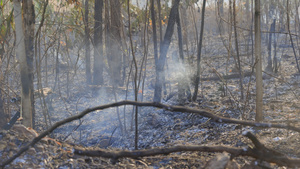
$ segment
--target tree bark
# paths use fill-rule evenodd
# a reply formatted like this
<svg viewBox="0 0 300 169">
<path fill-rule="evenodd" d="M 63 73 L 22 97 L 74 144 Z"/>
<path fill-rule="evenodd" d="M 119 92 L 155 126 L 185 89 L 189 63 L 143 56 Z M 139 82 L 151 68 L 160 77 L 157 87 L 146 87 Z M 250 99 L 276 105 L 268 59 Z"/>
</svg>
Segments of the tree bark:
<svg viewBox="0 0 300 169">
<path fill-rule="evenodd" d="M 181 18 L 183 31 L 183 44 L 187 45 L 186 46 L 186 51 L 188 52 L 186 52 L 189 56 L 189 45 L 188 36 L 189 24 L 189 20 L 187 16 L 188 5 L 187 2 L 183 2 L 183 3 L 180 9 Z"/>
<path fill-rule="evenodd" d="M 166 61 L 166 57 L 171 40 L 172 34 L 173 36 L 174 27 L 178 11 L 178 8 L 180 0 L 175 0 L 170 12 L 169 19 L 165 35 L 161 47 L 159 60 L 156 66 L 156 79 L 154 95 L 154 99 L 152 99 L 156 102 L 160 102 L 161 101 L 162 89 L 162 82 L 164 78 L 164 71 L 163 73 L 165 63 Z"/>
<path fill-rule="evenodd" d="M 14 13 L 16 29 L 16 40 L 17 48 L 16 52 L 19 59 L 20 66 L 21 80 L 22 89 L 21 92 L 21 114 L 24 120 L 23 124 L 28 127 L 34 128 L 35 121 L 34 119 L 35 113 L 34 106 L 34 102 L 33 71 L 34 66 L 33 65 L 33 60 L 34 54 L 33 49 L 35 19 L 34 6 L 32 0 L 23 1 L 23 19 L 24 24 L 22 23 L 21 4 L 19 0 L 14 0 L 14 8 L 15 12 Z M 24 25 L 24 29 L 23 28 L 22 24 Z"/>
<path fill-rule="evenodd" d="M 188 98 L 190 101 L 191 93 L 190 95 L 190 90 L 187 81 L 188 81 L 186 77 L 186 72 L 184 62 L 183 44 L 183 40 L 181 22 L 180 15 L 178 11 L 176 21 L 177 27 L 178 39 L 179 57 L 180 71 L 181 69 L 180 75 L 178 81 L 178 100 L 180 104 L 183 104 L 185 100 L 186 93 Z"/>
<path fill-rule="evenodd" d="M 289 0 L 287 0 L 287 26 L 288 30 L 291 43 L 295 59 L 298 71 L 300 74 L 300 68 L 299 63 L 295 49 L 294 45 L 293 40 L 290 29 L 290 25 L 289 10 Z"/>
<path fill-rule="evenodd" d="M 110 3 L 111 26 L 110 29 L 111 40 L 110 51 L 111 54 L 110 59 L 110 69 L 112 77 L 112 85 L 122 85 L 121 82 L 121 71 L 122 65 L 121 67 L 122 61 L 122 56 L 120 48 L 121 44 L 121 36 L 120 32 L 121 24 L 121 5 L 119 0 L 111 0 Z"/>
<path fill-rule="evenodd" d="M 156 70 L 156 82 L 158 82 L 158 80 L 159 76 L 157 75 L 158 69 L 159 59 L 158 54 L 157 41 L 157 37 L 156 22 L 155 9 L 154 4 L 154 0 L 151 0 L 150 9 L 152 22 L 153 36 L 154 55 L 155 62 L 156 68 L 155 66 Z M 155 94 L 154 93 L 154 100 L 160 101 L 160 98 L 155 98 L 156 97 L 162 97 L 157 94 L 159 93 Z M 158 91 L 155 85 L 155 90 L 156 92 L 161 92 L 161 88 L 160 91 Z"/>
<path fill-rule="evenodd" d="M 105 24 L 105 53 L 109 68 L 110 68 L 111 52 L 110 48 L 107 48 L 107 46 L 110 46 L 111 42 L 111 38 L 110 33 L 111 35 L 110 28 L 110 11 L 109 13 L 110 9 L 109 8 L 110 2 L 109 0 L 105 0 L 105 11 L 104 16 L 105 16 L 104 20 Z M 108 73 L 112 72 L 110 71 L 110 69 Z"/>
<path fill-rule="evenodd" d="M 236 22 L 237 24 L 236 17 L 236 1 L 234 0 L 233 3 L 233 11 L 234 27 L 235 42 L 236 56 L 237 59 L 235 59 L 236 67 L 238 69 L 240 77 L 239 79 L 240 83 L 241 96 L 241 100 L 245 99 L 244 98 L 243 83 L 243 77 L 242 70 L 240 62 L 240 58 L 239 49 L 238 40 L 237 27 Z"/>
<path fill-rule="evenodd" d="M 256 113 L 255 120 L 258 121 L 262 121 L 263 119 L 263 88 L 262 71 L 262 67 L 261 48 L 261 38 L 260 19 L 260 0 L 255 0 L 255 57 L 256 83 Z"/>
<path fill-rule="evenodd" d="M 2 85 L 0 85 L 0 118 L 1 116 L 0 121 L 0 128 L 4 126 L 8 121 L 8 114 L 5 113 L 4 108 L 3 101 L 2 90 L 1 86 L 2 88 Z M 0 80 L 2 83 L 3 79 L 2 71 L 0 69 Z M 2 62 L 1 57 L 0 60 L 0 68 L 1 68 Z"/>
<path fill-rule="evenodd" d="M 150 8 L 152 23 L 153 35 L 153 39 L 154 53 L 155 65 L 158 65 L 158 55 L 157 40 L 156 22 L 155 11 L 154 4 L 154 0 L 151 0 L 151 4 Z"/>
<path fill-rule="evenodd" d="M 89 21 L 88 17 L 89 13 L 89 0 L 85 0 L 85 12 L 84 17 L 85 33 L 85 50 L 86 72 L 86 83 L 89 84 L 91 83 L 91 68 L 90 53 L 90 49 L 89 32 L 90 34 L 89 27 Z"/>
<path fill-rule="evenodd" d="M 95 13 L 94 17 L 95 21 L 94 30 L 94 46 L 95 44 L 94 51 L 94 65 L 93 80 L 93 84 L 98 85 L 102 85 L 103 83 L 103 69 L 104 65 L 103 50 L 103 38 L 102 27 L 103 21 L 102 17 L 103 5 L 103 0 L 95 0 Z"/>
<path fill-rule="evenodd" d="M 162 21 L 161 14 L 161 0 L 157 0 L 158 12 L 159 29 L 160 37 L 160 44 L 162 41 L 162 24 L 161 19 Z"/>
<path fill-rule="evenodd" d="M 275 32 L 275 27 L 276 19 L 274 19 L 273 22 L 270 27 L 269 37 L 268 48 L 268 62 L 267 66 L 265 70 L 268 72 L 273 72 L 272 56 L 272 35 L 275 34 L 271 32 Z"/>
<path fill-rule="evenodd" d="M 183 66 L 184 62 L 183 46 L 182 33 L 181 28 L 180 17 L 179 12 L 176 19 L 177 28 L 178 38 L 179 57 L 179 62 L 181 70 L 182 70 L 181 75 L 178 80 L 178 100 L 181 105 L 182 103 L 183 105 L 185 96 L 184 81 L 184 64 Z"/>
<path fill-rule="evenodd" d="M 200 71 L 201 55 L 202 44 L 203 38 L 204 25 L 205 21 L 204 23 L 205 15 L 205 10 L 206 0 L 203 0 L 201 22 L 200 39 L 198 44 L 197 55 L 197 70 L 195 82 L 195 86 L 194 93 L 192 99 L 194 101 L 196 101 L 198 93 L 198 89 L 200 78 Z"/>
</svg>

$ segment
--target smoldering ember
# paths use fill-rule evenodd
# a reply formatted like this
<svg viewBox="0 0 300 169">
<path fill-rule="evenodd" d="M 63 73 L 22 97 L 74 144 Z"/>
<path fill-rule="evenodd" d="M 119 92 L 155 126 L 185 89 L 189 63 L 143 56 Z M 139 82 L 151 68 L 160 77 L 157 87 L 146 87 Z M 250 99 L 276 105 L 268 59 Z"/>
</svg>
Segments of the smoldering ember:
<svg viewBox="0 0 300 169">
<path fill-rule="evenodd" d="M 270 168 L 283 169 L 300 167 L 300 47 L 299 43 L 300 29 L 300 1 L 244 0 L 196 0 L 129 0 L 125 1 L 113 0 L 25 0 L 0 1 L 0 43 L 0 168 L 154 168 L 184 168 L 227 169 Z"/>
</svg>

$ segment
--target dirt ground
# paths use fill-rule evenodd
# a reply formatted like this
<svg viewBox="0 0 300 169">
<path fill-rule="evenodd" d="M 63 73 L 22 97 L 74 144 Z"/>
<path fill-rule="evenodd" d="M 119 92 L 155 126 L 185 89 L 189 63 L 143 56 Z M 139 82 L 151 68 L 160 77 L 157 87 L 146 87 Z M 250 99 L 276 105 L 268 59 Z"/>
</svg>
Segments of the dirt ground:
<svg viewBox="0 0 300 169">
<path fill-rule="evenodd" d="M 111 108 L 91 113 L 81 119 L 67 124 L 57 129 L 45 139 L 38 143 L 11 163 L 5 168 L 143 168 L 204 168 L 208 161 L 220 153 L 190 152 L 181 152 L 135 159 L 125 158 L 114 161 L 104 158 L 73 155 L 73 146 L 86 147 L 95 149 L 102 148 L 110 150 L 134 150 L 134 137 L 133 106 L 127 106 L 118 108 Z M 171 147 L 177 145 L 224 145 L 236 147 L 242 147 L 253 146 L 250 140 L 241 134 L 245 131 L 252 131 L 266 147 L 283 153 L 292 158 L 300 158 L 300 133 L 283 129 L 268 128 L 256 130 L 255 128 L 233 124 L 217 123 L 205 117 L 189 113 L 173 112 L 151 107 L 143 107 L 138 109 L 139 113 L 139 149 L 148 149 L 156 147 Z M 198 99 L 194 102 L 186 100 L 183 106 L 198 109 L 208 109 L 221 116 L 243 120 L 249 120 L 254 121 L 255 115 L 255 76 L 245 76 L 243 82 L 245 95 L 248 99 L 240 100 L 239 78 L 227 79 L 227 87 L 228 91 L 224 97 L 224 83 L 219 80 L 209 80 L 210 77 L 217 77 L 210 65 L 218 72 L 226 72 L 226 54 L 221 55 L 219 44 L 206 44 L 202 67 L 202 77 L 207 79 L 201 82 Z M 60 76 L 60 86 L 49 95 L 46 99 L 52 124 L 78 113 L 87 108 L 122 100 L 134 100 L 131 81 L 126 94 L 126 86 L 118 88 L 115 95 L 108 83 L 100 87 L 88 87 L 84 81 L 84 71 L 82 70 L 72 77 L 70 81 L 66 82 L 66 72 L 62 72 Z M 280 73 L 270 76 L 264 72 L 264 121 L 290 124 L 300 128 L 299 118 L 300 112 L 300 76 L 297 72 L 296 64 L 289 48 L 282 52 Z M 37 135 L 32 131 L 19 125 L 8 131 L 0 131 L 0 149 L 1 163 L 13 155 Z M 184 79 L 178 75 L 180 71 L 176 57 L 173 53 L 169 51 L 166 89 L 168 94 L 164 96 L 162 103 L 170 105 L 178 105 L 177 91 L 178 81 L 192 79 L 192 75 Z M 287 167 L 265 162 L 249 157 L 237 157 L 232 160 L 241 168 L 287 168 Z M 143 101 L 152 101 L 153 93 L 153 84 L 155 72 L 153 56 L 149 56 L 147 66 L 147 75 L 143 92 Z M 40 99 L 36 99 L 36 130 L 39 133 L 47 128 L 45 122 Z M 229 74 L 237 74 L 233 66 L 228 66 Z M 53 84 L 55 74 L 50 74 L 48 83 Z M 252 68 L 243 64 L 244 72 L 249 72 Z M 248 62 L 250 57 L 243 57 L 241 61 Z M 120 128 L 119 119 L 123 125 L 123 134 Z M 193 67 L 184 71 L 188 72 L 193 71 Z M 233 59 L 229 59 L 229 64 L 233 65 Z M 141 101 L 141 92 L 138 97 Z"/>
</svg>

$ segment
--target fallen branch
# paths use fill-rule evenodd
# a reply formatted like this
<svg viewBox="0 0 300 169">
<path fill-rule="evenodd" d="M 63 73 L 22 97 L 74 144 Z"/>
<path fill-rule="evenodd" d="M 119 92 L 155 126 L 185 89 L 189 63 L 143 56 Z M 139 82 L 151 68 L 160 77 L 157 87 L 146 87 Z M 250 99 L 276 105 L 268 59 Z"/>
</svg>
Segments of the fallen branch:
<svg viewBox="0 0 300 169">
<path fill-rule="evenodd" d="M 261 144 L 257 138 L 250 132 L 246 132 L 245 135 L 247 137 L 252 141 L 255 146 L 254 148 L 241 148 L 226 146 L 177 146 L 165 148 L 156 148 L 144 150 L 137 150 L 129 151 L 125 150 L 121 151 L 116 151 L 101 149 L 97 150 L 79 149 L 80 148 L 74 149 L 74 154 L 95 157 L 111 158 L 115 162 L 120 158 L 134 158 L 150 156 L 161 155 L 167 155 L 171 153 L 177 152 L 190 151 L 195 152 L 193 151 L 204 152 L 226 152 L 231 153 L 232 157 L 243 156 L 248 156 L 265 161 L 278 164 L 278 165 L 283 166 L 293 167 L 300 166 L 300 159 L 296 158 L 292 159 L 274 150 L 266 148 L 263 144 Z"/>
<path fill-rule="evenodd" d="M 139 150 L 131 150 L 133 151 L 125 150 L 116 151 L 103 149 L 94 150 L 90 150 L 83 148 L 75 148 L 74 150 L 74 154 L 85 156 L 96 157 L 110 158 L 114 161 L 115 161 L 121 158 L 134 158 L 150 156 L 163 155 L 167 155 L 171 153 L 187 151 L 212 152 L 223 152 L 225 151 L 229 153 L 237 156 L 240 155 L 247 155 L 247 151 L 245 151 L 241 148 L 225 146 L 207 146 L 209 145 L 201 146 L 193 146 L 182 145 L 178 146 L 171 147 L 163 148 L 165 147 L 158 148 Z"/>
<path fill-rule="evenodd" d="M 74 116 L 72 116 L 61 121 L 57 122 L 51 127 L 45 131 L 41 133 L 38 137 L 34 138 L 32 141 L 22 148 L 13 156 L 1 164 L 0 167 L 4 167 L 10 163 L 31 147 L 33 146 L 44 137 L 51 133 L 52 132 L 57 128 L 67 123 L 80 119 L 89 113 L 98 110 L 103 110 L 108 108 L 122 106 L 126 105 L 145 106 L 149 107 L 150 106 L 160 108 L 169 111 L 198 114 L 202 116 L 210 118 L 215 121 L 221 123 L 241 124 L 241 125 L 258 127 L 263 128 L 279 128 L 291 130 L 295 131 L 300 132 L 300 128 L 295 127 L 288 124 L 281 124 L 263 123 L 259 123 L 250 121 L 246 121 L 228 118 L 219 116 L 214 114 L 212 110 L 196 109 L 188 108 L 181 106 L 172 106 L 160 103 L 154 102 L 140 102 L 124 100 L 124 101 L 117 102 L 104 105 L 98 106 L 91 108 L 89 108 Z"/>
<path fill-rule="evenodd" d="M 284 154 L 269 148 L 265 147 L 252 133 L 248 132 L 247 131 L 244 135 L 250 139 L 253 142 L 254 146 L 253 148 L 248 148 L 248 151 L 250 151 L 252 155 L 250 156 L 252 157 L 263 160 L 269 162 L 275 163 L 281 166 L 295 167 L 300 166 L 300 158 L 290 158 L 285 155 Z"/>
</svg>

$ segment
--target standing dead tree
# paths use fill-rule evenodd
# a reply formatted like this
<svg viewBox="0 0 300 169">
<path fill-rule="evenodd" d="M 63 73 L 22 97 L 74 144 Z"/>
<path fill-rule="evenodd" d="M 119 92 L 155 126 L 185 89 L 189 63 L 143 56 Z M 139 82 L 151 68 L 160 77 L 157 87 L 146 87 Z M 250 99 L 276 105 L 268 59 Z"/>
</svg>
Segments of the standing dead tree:
<svg viewBox="0 0 300 169">
<path fill-rule="evenodd" d="M 206 0 L 204 0 L 203 3 L 202 7 L 201 26 L 200 35 L 200 39 L 198 43 L 197 50 L 197 71 L 196 75 L 195 84 L 194 93 L 192 99 L 194 101 L 196 101 L 198 93 L 198 89 L 200 78 L 200 71 L 201 55 L 202 44 L 203 38 L 204 24 L 205 14 L 205 10 Z"/>
<path fill-rule="evenodd" d="M 275 30 L 276 19 L 273 19 L 273 22 L 270 27 L 268 47 L 268 62 L 267 66 L 265 70 L 269 72 L 273 72 L 273 70 L 276 74 L 278 70 L 276 62 L 277 62 L 276 59 L 276 44 L 275 46 L 276 42 L 275 33 L 272 33 L 276 31 Z M 274 48 L 275 53 L 272 52 L 272 46 L 274 40 L 274 47 L 275 49 Z M 274 59 L 274 64 L 272 61 L 272 54 L 274 54 L 273 61 Z"/>
<path fill-rule="evenodd" d="M 243 77 L 241 65 L 239 49 L 238 40 L 238 36 L 237 29 L 236 24 L 237 26 L 236 14 L 237 16 L 236 11 L 236 0 L 234 0 L 233 3 L 233 16 L 234 28 L 235 44 L 236 54 L 236 58 L 234 57 L 236 67 L 239 73 L 239 78 L 241 94 L 241 98 L 242 100 L 244 99 L 243 82 Z"/>
<path fill-rule="evenodd" d="M 112 0 L 108 3 L 110 3 L 110 28 L 109 33 L 111 40 L 110 46 L 109 51 L 110 49 L 110 55 L 109 62 L 112 81 L 113 86 L 117 86 L 123 84 L 121 76 L 122 61 L 121 44 L 121 18 L 121 2 L 118 0 Z"/>
<path fill-rule="evenodd" d="M 263 116 L 262 112 L 263 108 L 263 87 L 262 70 L 262 66 L 261 47 L 261 35 L 260 24 L 261 26 L 260 17 L 260 0 L 255 0 L 255 57 L 256 83 L 256 115 L 255 120 L 257 121 L 261 121 L 263 120 Z"/>
<path fill-rule="evenodd" d="M 184 103 L 186 94 L 189 101 L 191 98 L 190 88 L 189 88 L 186 77 L 186 71 L 184 67 L 184 61 L 183 44 L 183 39 L 182 32 L 181 21 L 179 12 L 177 12 L 176 22 L 177 26 L 178 39 L 179 57 L 179 63 L 183 66 L 180 66 L 182 71 L 181 74 L 180 78 L 178 80 L 178 99 L 180 104 L 182 104 Z"/>
<path fill-rule="evenodd" d="M 24 1 L 23 4 L 23 16 L 24 28 L 22 21 L 21 2 L 18 0 L 14 0 L 14 14 L 16 29 L 17 56 L 18 56 L 20 64 L 21 82 L 22 86 L 22 90 L 21 102 L 22 106 L 21 109 L 21 113 L 24 119 L 23 123 L 25 126 L 33 128 L 35 123 L 34 120 L 35 111 L 34 110 L 34 101 L 33 78 L 33 56 L 34 29 L 35 17 L 34 12 L 34 8 L 32 0 Z"/>
<path fill-rule="evenodd" d="M 102 29 L 103 19 L 102 15 L 103 11 L 103 0 L 95 0 L 95 12 L 94 17 L 95 21 L 94 28 L 94 63 L 93 80 L 93 84 L 96 85 L 102 85 L 103 83 L 103 69 L 104 65 L 103 48 L 103 31 Z"/>
<path fill-rule="evenodd" d="M 156 102 L 160 102 L 161 100 L 162 91 L 162 87 L 164 76 L 164 68 L 166 60 L 166 56 L 171 42 L 171 38 L 173 34 L 174 30 L 174 26 L 175 24 L 178 11 L 179 4 L 180 0 L 175 0 L 172 7 L 169 15 L 169 19 L 164 39 L 161 45 L 160 56 L 158 60 L 158 62 L 156 62 L 156 80 L 155 84 L 154 99 L 152 99 Z"/>
<path fill-rule="evenodd" d="M 287 6 L 286 4 L 287 8 L 286 6 L 287 10 L 287 26 L 288 32 L 290 39 L 294 55 L 298 71 L 300 74 L 300 69 L 298 61 L 299 59 L 297 57 L 294 45 L 293 40 L 290 29 L 290 25 L 289 10 L 289 0 L 287 0 Z"/>
<path fill-rule="evenodd" d="M 138 99 L 139 84 L 138 81 L 138 66 L 137 61 L 136 59 L 134 50 L 132 37 L 131 32 L 131 23 L 130 4 L 130 0 L 128 0 L 127 3 L 127 9 L 129 25 L 128 24 L 129 30 L 129 32 L 130 46 L 133 58 L 133 62 L 135 70 L 134 75 L 134 89 L 135 101 L 139 100 Z M 137 151 L 138 147 L 138 108 L 139 107 L 135 106 L 135 148 Z"/>
<path fill-rule="evenodd" d="M 92 79 L 91 72 L 91 66 L 90 51 L 90 47 L 89 32 L 90 34 L 89 25 L 89 1 L 87 0 L 85 0 L 85 9 L 83 18 L 85 29 L 84 28 L 85 32 L 85 49 L 86 73 L 86 82 L 87 84 L 91 84 Z"/>
</svg>

